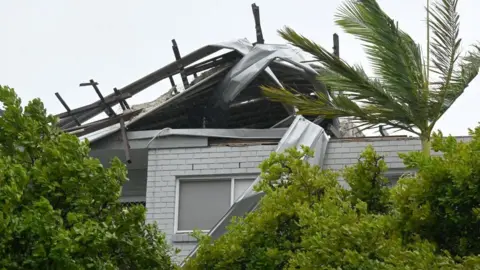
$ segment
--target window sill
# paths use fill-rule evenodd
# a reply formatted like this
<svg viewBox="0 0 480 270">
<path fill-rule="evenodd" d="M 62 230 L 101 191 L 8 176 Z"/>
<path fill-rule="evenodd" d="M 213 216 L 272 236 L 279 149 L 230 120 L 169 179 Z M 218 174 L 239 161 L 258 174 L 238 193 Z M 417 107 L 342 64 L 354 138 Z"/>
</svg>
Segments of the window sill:
<svg viewBox="0 0 480 270">
<path fill-rule="evenodd" d="M 197 240 L 188 233 L 177 233 L 172 236 L 172 242 L 177 243 L 197 243 Z"/>
</svg>

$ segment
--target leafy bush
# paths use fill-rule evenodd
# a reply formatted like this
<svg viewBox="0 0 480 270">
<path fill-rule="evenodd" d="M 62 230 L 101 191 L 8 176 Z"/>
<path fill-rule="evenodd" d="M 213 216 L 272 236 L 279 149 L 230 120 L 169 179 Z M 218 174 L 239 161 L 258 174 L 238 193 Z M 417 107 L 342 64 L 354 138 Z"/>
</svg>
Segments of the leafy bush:
<svg viewBox="0 0 480 270">
<path fill-rule="evenodd" d="M 384 174 L 388 169 L 383 157 L 377 154 L 374 150 L 372 146 L 368 146 L 365 151 L 361 154 L 357 164 L 354 166 L 348 167 L 344 170 L 343 175 L 344 178 L 351 188 L 351 194 L 354 204 L 357 200 L 367 202 L 368 211 L 375 213 L 385 213 L 390 209 L 389 194 L 389 184 L 391 184 Z"/>
<path fill-rule="evenodd" d="M 359 163 L 343 173 L 346 180 L 352 186 L 351 190 L 345 190 L 338 183 L 338 173 L 309 165 L 303 158 L 313 155 L 309 149 L 290 149 L 283 153 L 274 153 L 262 163 L 262 181 L 254 189 L 266 193 L 256 210 L 241 218 L 234 218 L 228 228 L 228 232 L 213 242 L 208 236 L 196 234 L 200 242 L 196 257 L 186 262 L 185 269 L 480 269 L 480 258 L 477 252 L 472 250 L 470 257 L 451 256 L 434 237 L 424 234 L 429 227 L 412 225 L 417 224 L 433 225 L 422 221 L 426 214 L 418 215 L 415 211 L 417 205 L 431 201 L 442 200 L 442 196 L 430 197 L 429 193 L 434 191 L 423 190 L 412 180 L 403 179 L 391 197 L 382 173 L 387 169 L 380 157 L 370 147 L 363 153 Z M 452 147 L 454 139 L 449 138 L 444 145 L 456 150 L 456 155 L 463 156 L 463 168 L 455 174 L 471 177 L 469 166 L 477 166 L 473 171 L 478 170 L 478 155 L 467 157 L 473 150 L 464 144 L 460 147 Z M 416 160 L 420 170 L 417 180 L 428 182 L 433 178 L 427 176 L 430 171 L 438 172 L 431 167 L 438 166 L 439 158 L 430 159 L 417 154 L 412 154 L 405 157 L 407 161 Z M 476 193 L 468 188 L 476 186 L 472 184 L 463 187 L 470 192 L 464 192 L 470 212 L 466 210 L 461 213 L 469 216 L 469 222 L 477 217 L 478 200 L 474 203 Z M 479 145 L 480 137 L 476 135 L 470 147 Z M 452 236 L 464 235 L 465 231 L 449 231 Z M 464 205 L 460 196 L 450 204 Z M 414 189 L 416 193 L 409 195 L 407 189 Z M 442 145 L 437 137 L 435 146 Z M 450 172 L 456 171 L 452 162 Z M 437 217 L 436 222 L 444 221 Z M 476 178 L 469 178 L 474 182 Z M 443 173 L 448 173 L 442 168 Z"/>
<path fill-rule="evenodd" d="M 470 130 L 473 139 L 469 142 L 459 142 L 453 137 L 443 137 L 441 132 L 434 135 L 432 142 L 432 148 L 443 153 L 444 155 L 428 158 L 418 153 L 410 153 L 402 156 L 406 165 L 411 168 L 419 168 L 418 175 L 413 178 L 401 179 L 392 192 L 392 197 L 395 207 L 395 214 L 399 214 L 400 226 L 408 238 L 418 235 L 437 244 L 440 248 L 460 256 L 480 254 L 480 126 L 474 130 Z"/>
<path fill-rule="evenodd" d="M 153 225 L 146 224 L 144 206 L 124 208 L 119 204 L 120 189 L 126 178 L 126 168 L 118 159 L 114 159 L 108 169 L 103 168 L 99 161 L 89 156 L 89 147 L 87 142 L 80 142 L 77 137 L 61 132 L 56 125 L 56 118 L 47 115 L 42 103 L 38 100 L 32 100 L 23 110 L 20 100 L 11 88 L 0 86 L 0 101 L 5 107 L 4 115 L 0 119 L 0 269 L 172 269 L 169 253 L 170 249 L 165 243 L 164 235 Z"/>
</svg>

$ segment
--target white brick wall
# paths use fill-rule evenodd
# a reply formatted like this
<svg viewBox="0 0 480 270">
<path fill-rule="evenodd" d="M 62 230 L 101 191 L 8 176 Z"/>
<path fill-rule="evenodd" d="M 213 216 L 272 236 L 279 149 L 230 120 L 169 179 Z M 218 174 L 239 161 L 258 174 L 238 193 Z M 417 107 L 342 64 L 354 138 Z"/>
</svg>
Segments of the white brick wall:
<svg viewBox="0 0 480 270">
<path fill-rule="evenodd" d="M 378 154 L 384 156 L 388 166 L 391 169 L 401 169 L 405 167 L 402 161 L 398 156 L 399 153 L 402 153 L 421 150 L 421 143 L 418 137 L 395 137 L 379 137 L 343 139 L 331 139 L 328 144 L 324 161 L 324 167 L 336 170 L 342 169 L 346 166 L 352 165 L 357 162 L 360 155 L 368 145 L 372 145 Z M 456 137 L 459 141 L 468 141 L 472 137 L 466 136 Z M 439 154 L 432 151 L 432 155 L 437 155 Z"/>
<path fill-rule="evenodd" d="M 417 151 L 421 149 L 420 139 L 416 138 L 396 137 L 386 137 L 384 138 L 367 138 L 345 139 L 332 139 L 328 144 L 324 161 L 324 167 L 336 170 L 342 169 L 346 166 L 352 165 L 356 163 L 360 155 L 368 145 L 372 145 L 379 155 L 384 156 L 389 168 L 395 169 L 400 168 L 405 168 L 401 160 L 398 156 L 398 153 L 403 152 Z"/>
<path fill-rule="evenodd" d="M 360 155 L 368 145 L 372 145 L 377 153 L 385 158 L 389 170 L 402 171 L 405 167 L 398 154 L 414 151 L 421 151 L 421 142 L 419 138 L 415 137 L 391 137 L 352 138 L 350 139 L 334 139 L 330 140 L 326 150 L 326 155 L 324 161 L 324 168 L 327 168 L 335 170 L 340 170 L 348 166 L 353 165 L 357 162 Z M 464 141 L 468 141 L 472 137 L 466 136 L 457 137 L 457 140 Z M 342 185 L 346 185 L 343 179 L 338 179 Z M 439 155 L 441 154 L 431 151 L 432 155 Z"/>
<path fill-rule="evenodd" d="M 177 259 L 181 260 L 195 247 L 196 243 L 192 237 L 180 234 L 174 235 L 175 188 L 177 176 L 205 176 L 259 173 L 258 164 L 268 157 L 270 153 L 276 149 L 276 145 L 250 145 L 236 147 L 218 146 L 178 149 L 164 149 L 150 150 L 148 156 L 148 172 L 146 204 L 148 212 L 147 220 L 157 222 L 160 229 L 166 233 L 168 241 L 181 250 Z M 419 138 L 393 137 L 378 137 L 374 138 L 332 139 L 328 144 L 323 167 L 338 170 L 356 163 L 361 153 L 367 145 L 372 145 L 379 154 L 384 156 L 390 169 L 401 169 L 405 167 L 397 154 L 401 152 L 417 151 L 421 149 Z M 469 140 L 469 137 L 456 137 L 461 140 Z"/>
<path fill-rule="evenodd" d="M 176 178 L 180 176 L 205 176 L 247 174 L 256 174 L 260 172 L 258 165 L 265 159 L 276 149 L 276 145 L 249 145 L 245 146 L 217 146 L 193 148 L 171 149 L 153 149 L 149 151 L 148 158 L 147 195 L 146 194 L 147 218 L 148 221 L 156 221 L 159 227 L 166 235 L 168 240 L 177 248 L 182 249 L 177 259 L 181 261 L 195 247 L 196 243 L 192 237 L 182 234 L 178 234 L 174 235 L 174 227 Z"/>
</svg>

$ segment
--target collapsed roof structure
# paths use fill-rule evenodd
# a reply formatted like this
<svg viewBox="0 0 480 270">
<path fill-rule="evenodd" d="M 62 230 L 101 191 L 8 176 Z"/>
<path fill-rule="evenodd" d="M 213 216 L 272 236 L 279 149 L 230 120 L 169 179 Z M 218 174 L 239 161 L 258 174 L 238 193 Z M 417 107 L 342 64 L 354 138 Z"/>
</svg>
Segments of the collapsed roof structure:
<svg viewBox="0 0 480 270">
<path fill-rule="evenodd" d="M 313 96 L 315 91 L 327 93 L 324 85 L 315 79 L 317 71 L 300 53 L 290 46 L 282 45 L 265 44 L 261 29 L 258 5 L 253 4 L 252 9 L 254 14 L 257 42 L 251 43 L 246 39 L 207 45 L 182 57 L 176 41 L 172 39 L 172 47 L 176 60 L 169 64 L 120 89 L 114 88 L 113 93 L 103 97 L 98 87 L 98 83 L 92 80 L 79 86 L 92 86 L 99 97 L 99 101 L 71 110 L 59 93 L 54 93 L 67 111 L 57 115 L 60 127 L 65 131 L 90 140 L 96 140 L 117 132 L 121 132 L 124 142 L 126 161 L 130 163 L 128 139 L 126 131 L 153 130 L 168 128 L 251 128 L 260 129 L 278 127 L 290 127 L 296 114 L 296 109 L 287 105 L 270 101 L 263 96 L 259 86 L 272 85 L 279 87 L 291 87 L 301 93 Z M 152 102 L 131 106 L 125 101 L 145 89 L 167 78 L 171 84 L 171 89 Z M 305 117 L 324 128 L 331 137 L 352 136 L 352 127 L 342 128 L 338 119 L 325 119 L 321 117 Z M 89 123 L 85 123 L 103 112 L 107 118 Z M 334 34 L 334 53 L 338 55 L 338 36 Z M 181 76 L 181 86 L 175 84 L 173 76 Z M 226 49 L 228 52 L 212 57 L 215 53 Z M 118 105 L 122 107 L 120 111 L 112 108 Z M 360 134 L 357 129 L 354 133 Z"/>
<path fill-rule="evenodd" d="M 328 95 L 326 87 L 316 79 L 317 73 L 316 67 L 298 51 L 287 45 L 265 44 L 260 23 L 259 8 L 253 3 L 252 8 L 255 20 L 256 42 L 252 43 L 245 39 L 209 44 L 182 57 L 176 41 L 172 39 L 172 49 L 176 60 L 122 88 L 114 88 L 111 94 L 103 96 L 94 80 L 79 85 L 93 87 L 99 98 L 96 102 L 72 110 L 57 92 L 56 95 L 66 111 L 57 115 L 60 119 L 59 125 L 65 131 L 101 145 L 96 151 L 104 153 L 106 148 L 116 155 L 124 150 L 126 163 L 132 163 L 132 157 L 136 160 L 130 167 L 143 163 L 148 163 L 147 150 L 156 143 L 155 139 L 172 135 L 215 137 L 229 141 L 239 140 L 242 144 L 250 139 L 275 140 L 281 139 L 276 151 L 282 151 L 287 148 L 306 144 L 316 150 L 316 157 L 310 161 L 316 164 L 321 164 L 328 140 L 327 135 L 334 138 L 347 137 L 360 137 L 364 135 L 347 119 L 326 119 L 321 116 L 298 116 L 296 108 L 281 103 L 273 102 L 265 98 L 260 87 L 264 85 L 293 88 L 300 93 L 314 97 L 317 90 Z M 223 234 L 232 216 L 244 214 L 254 209 L 263 195 L 252 190 L 253 183 L 240 198 L 211 230 L 210 234 L 214 239 Z M 152 101 L 141 104 L 130 105 L 126 100 L 149 87 L 167 79 L 170 81 L 170 89 Z M 339 45 L 338 36 L 333 34 L 333 53 L 339 57 Z M 104 112 L 108 116 L 104 119 L 88 122 Z M 180 78 L 178 86 L 173 78 Z M 189 256 L 195 256 L 195 248 Z M 115 144 L 118 149 L 109 149 Z M 259 181 L 258 176 L 254 183 Z"/>
</svg>

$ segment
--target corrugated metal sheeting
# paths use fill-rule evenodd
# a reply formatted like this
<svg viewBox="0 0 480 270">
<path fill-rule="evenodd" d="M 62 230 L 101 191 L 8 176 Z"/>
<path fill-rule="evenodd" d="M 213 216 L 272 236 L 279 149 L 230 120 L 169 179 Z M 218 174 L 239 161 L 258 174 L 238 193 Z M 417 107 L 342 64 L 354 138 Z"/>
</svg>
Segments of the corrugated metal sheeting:
<svg viewBox="0 0 480 270">
<path fill-rule="evenodd" d="M 307 161 L 313 165 L 322 166 L 328 142 L 328 138 L 323 128 L 315 124 L 301 116 L 297 116 L 279 143 L 276 152 L 282 152 L 286 149 L 293 147 L 307 146 L 315 151 L 315 156 Z M 226 228 L 233 216 L 243 216 L 249 212 L 253 211 L 257 207 L 260 200 L 264 194 L 254 191 L 253 187 L 261 180 L 259 175 L 249 188 L 245 192 L 232 206 L 222 218 L 213 228 L 209 234 L 213 239 L 217 239 L 226 232 Z M 194 256 L 198 248 L 195 248 L 187 258 Z"/>
</svg>

